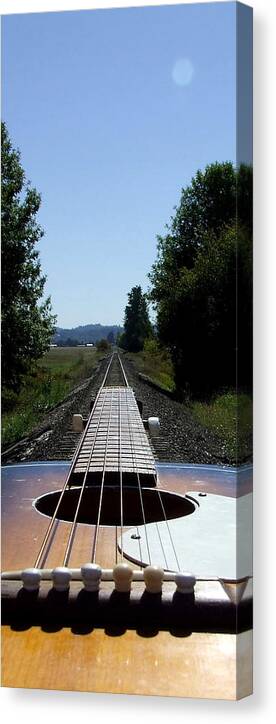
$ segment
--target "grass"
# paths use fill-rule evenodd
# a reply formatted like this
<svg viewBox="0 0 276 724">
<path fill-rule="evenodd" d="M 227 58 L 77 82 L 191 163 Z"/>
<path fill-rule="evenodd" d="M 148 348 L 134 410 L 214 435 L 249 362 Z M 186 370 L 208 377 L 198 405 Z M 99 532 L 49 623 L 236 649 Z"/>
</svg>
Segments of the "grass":
<svg viewBox="0 0 276 724">
<path fill-rule="evenodd" d="M 173 374 L 173 368 L 170 356 L 167 351 L 159 347 L 156 342 L 150 340 L 148 344 L 146 342 L 146 349 L 137 353 L 127 353 L 127 358 L 131 359 L 134 363 L 139 372 L 149 377 L 162 388 L 167 391 L 173 392 L 175 388 Z"/>
<path fill-rule="evenodd" d="M 252 454 L 252 400 L 250 396 L 245 394 L 236 394 L 234 390 L 215 396 L 210 402 L 192 402 L 190 407 L 193 414 L 196 418 L 204 427 L 213 431 L 221 438 L 227 457 L 234 462 L 238 459 L 240 461 L 250 458 Z"/>
<path fill-rule="evenodd" d="M 2 447 L 8 447 L 29 433 L 43 418 L 51 408 L 57 404 L 80 382 L 92 374 L 102 353 L 93 348 L 79 348 L 70 347 L 66 348 L 51 348 L 38 363 L 36 371 L 27 377 L 18 396 L 3 395 L 2 434 Z"/>
<path fill-rule="evenodd" d="M 188 407 L 194 417 L 208 430 L 215 432 L 220 439 L 226 457 L 232 462 L 248 460 L 252 455 L 252 400 L 250 396 L 245 394 L 236 394 L 234 390 L 229 391 L 215 395 L 210 401 L 189 401 Z M 175 391 L 172 362 L 168 353 L 160 348 L 155 341 L 150 341 L 142 352 L 136 353 L 128 353 L 127 357 L 132 360 L 138 370 L 149 377 L 166 390 L 173 392 Z"/>
</svg>

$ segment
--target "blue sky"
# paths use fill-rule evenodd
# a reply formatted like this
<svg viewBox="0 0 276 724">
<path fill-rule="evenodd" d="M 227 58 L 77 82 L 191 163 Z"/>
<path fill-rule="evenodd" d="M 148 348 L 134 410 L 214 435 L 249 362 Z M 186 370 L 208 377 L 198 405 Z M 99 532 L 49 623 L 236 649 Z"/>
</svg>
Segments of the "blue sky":
<svg viewBox="0 0 276 724">
<path fill-rule="evenodd" d="M 67 327 L 90 323 L 122 323 L 129 288 L 139 283 L 145 291 L 148 286 L 147 275 L 156 256 L 156 234 L 163 234 L 175 206 L 179 201 L 182 187 L 189 183 L 196 170 L 215 160 L 235 160 L 236 150 L 235 32 L 236 22 L 235 2 L 187 5 L 5 16 L 2 21 L 3 92 L 2 113 L 13 143 L 21 152 L 21 161 L 28 179 L 42 193 L 42 203 L 38 218 L 46 233 L 39 245 L 43 272 L 47 274 L 46 290 L 52 297 L 53 310 L 58 316 L 58 325 Z"/>
</svg>

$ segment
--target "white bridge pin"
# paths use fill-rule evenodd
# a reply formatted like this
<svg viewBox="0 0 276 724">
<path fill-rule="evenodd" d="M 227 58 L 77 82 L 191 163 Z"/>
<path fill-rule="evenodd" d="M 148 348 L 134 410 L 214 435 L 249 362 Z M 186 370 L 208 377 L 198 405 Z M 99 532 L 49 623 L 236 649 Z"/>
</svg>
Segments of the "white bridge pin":
<svg viewBox="0 0 276 724">
<path fill-rule="evenodd" d="M 194 587 L 196 582 L 196 578 L 193 574 L 184 572 L 180 572 L 175 574 L 175 578 L 176 588 L 177 592 L 187 594 L 187 593 L 191 593 L 194 591 Z"/>
<path fill-rule="evenodd" d="M 160 432 L 160 422 L 159 417 L 149 417 L 148 420 L 148 427 L 151 437 L 159 436 Z"/>
<path fill-rule="evenodd" d="M 84 424 L 83 417 L 81 414 L 73 414 L 72 425 L 72 427 L 73 431 L 78 432 L 83 432 L 84 428 Z"/>
<path fill-rule="evenodd" d="M 129 565 L 125 563 L 120 563 L 115 566 L 113 570 L 113 577 L 115 586 L 115 590 L 119 592 L 129 592 L 131 588 L 131 584 L 133 575 L 133 572 Z"/>
<path fill-rule="evenodd" d="M 66 591 L 70 588 L 71 573 L 69 569 L 65 567 L 56 567 L 52 572 L 52 576 L 53 584 L 54 588 L 58 591 Z"/>
<path fill-rule="evenodd" d="M 85 589 L 90 592 L 99 590 L 100 582 L 102 573 L 102 569 L 99 565 L 91 563 L 86 563 L 81 568 L 81 574 Z"/>
<path fill-rule="evenodd" d="M 157 566 L 153 566 L 149 565 L 144 570 L 144 578 L 146 590 L 150 593 L 160 593 L 162 590 L 162 586 L 164 575 L 163 569 Z"/>
<path fill-rule="evenodd" d="M 21 578 L 23 585 L 24 589 L 30 591 L 35 591 L 39 589 L 41 578 L 41 573 L 38 569 L 34 568 L 28 568 L 24 570 L 23 570 L 21 574 Z"/>
</svg>

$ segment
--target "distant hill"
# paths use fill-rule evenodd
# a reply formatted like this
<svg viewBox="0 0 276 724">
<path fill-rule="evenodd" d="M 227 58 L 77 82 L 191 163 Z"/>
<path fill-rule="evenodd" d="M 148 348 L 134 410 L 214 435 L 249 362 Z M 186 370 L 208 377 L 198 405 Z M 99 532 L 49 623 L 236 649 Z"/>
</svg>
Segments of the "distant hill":
<svg viewBox="0 0 276 724">
<path fill-rule="evenodd" d="M 63 344 L 68 339 L 75 340 L 80 343 L 95 343 L 102 338 L 107 339 L 108 335 L 113 331 L 115 341 L 118 333 L 121 334 L 123 330 L 122 326 L 114 325 L 106 326 L 99 324 L 87 324 L 89 325 L 79 326 L 74 328 L 68 329 L 57 327 L 51 343 L 58 344 Z"/>
</svg>

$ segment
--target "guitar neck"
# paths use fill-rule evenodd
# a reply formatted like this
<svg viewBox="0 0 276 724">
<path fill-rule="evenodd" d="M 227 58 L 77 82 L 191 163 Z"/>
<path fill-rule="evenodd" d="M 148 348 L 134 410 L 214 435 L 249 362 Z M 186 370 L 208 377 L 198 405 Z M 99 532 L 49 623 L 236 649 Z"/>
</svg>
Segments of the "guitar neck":
<svg viewBox="0 0 276 724">
<path fill-rule="evenodd" d="M 102 387 L 97 397 L 80 445 L 69 481 L 69 485 L 83 483 L 84 477 L 86 485 L 99 484 L 104 480 L 104 484 L 138 485 L 152 487 L 156 485 L 157 475 L 153 453 L 143 424 L 133 390 L 129 387 Z"/>
</svg>

